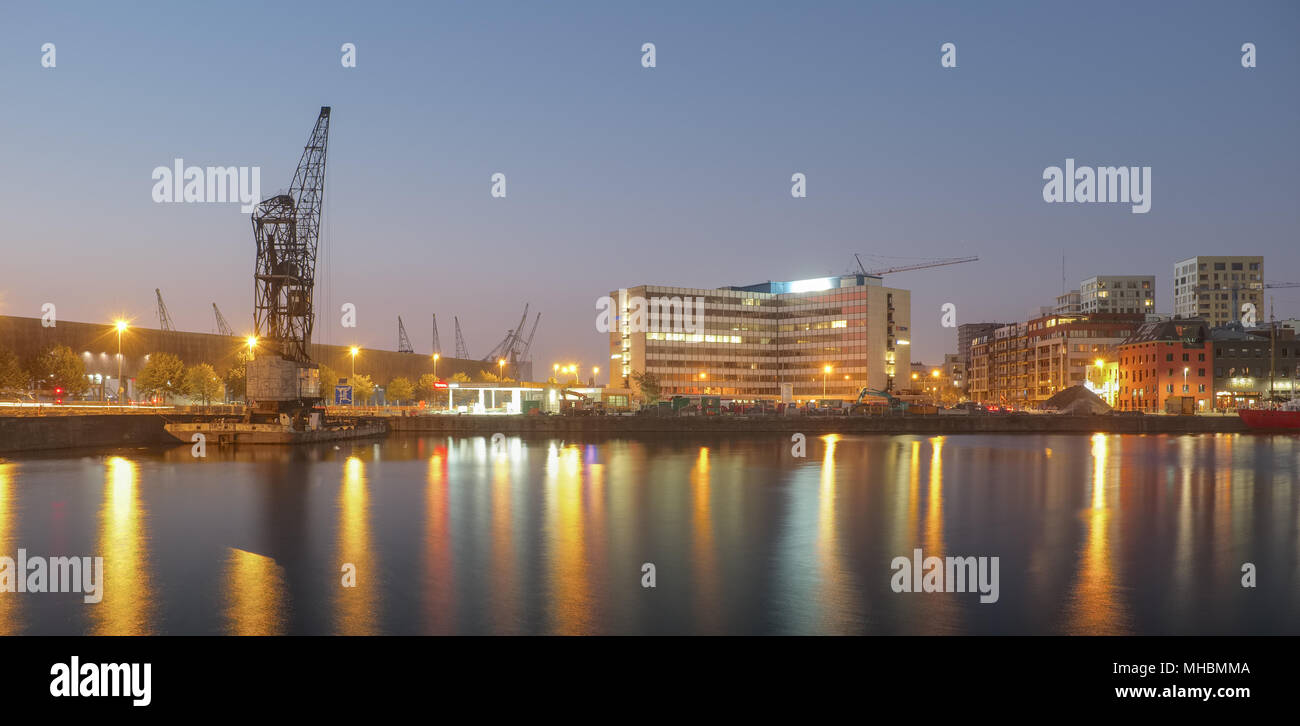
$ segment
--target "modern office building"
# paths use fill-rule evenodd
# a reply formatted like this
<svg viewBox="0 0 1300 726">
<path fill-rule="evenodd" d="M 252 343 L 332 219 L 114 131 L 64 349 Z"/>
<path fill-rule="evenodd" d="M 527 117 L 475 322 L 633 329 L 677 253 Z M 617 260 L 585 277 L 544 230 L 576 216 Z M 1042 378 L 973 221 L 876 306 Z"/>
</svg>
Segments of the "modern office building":
<svg viewBox="0 0 1300 726">
<path fill-rule="evenodd" d="M 1277 329 L 1277 341 L 1272 340 L 1272 326 L 1267 326 L 1245 329 L 1239 324 L 1231 324 L 1210 330 L 1210 341 L 1214 349 L 1213 404 L 1216 409 L 1232 409 L 1256 406 L 1272 398 L 1290 398 L 1300 385 L 1300 343 L 1293 328 L 1279 325 Z"/>
<path fill-rule="evenodd" d="M 1263 256 L 1198 256 L 1176 263 L 1174 267 L 1174 316 L 1181 318 L 1199 318 L 1216 327 L 1240 321 L 1242 305 L 1252 302 L 1257 312 L 1257 319 L 1264 319 L 1263 295 L 1264 265 Z"/>
<path fill-rule="evenodd" d="M 662 396 L 708 394 L 743 400 L 774 399 L 855 398 L 861 388 L 894 390 L 896 373 L 907 370 L 910 348 L 910 292 L 882 286 L 880 277 L 860 274 L 712 289 L 654 286 L 645 285 L 611 292 L 610 371 L 612 385 L 635 386 L 636 375 L 645 371 L 657 377 Z"/>
<path fill-rule="evenodd" d="M 1035 406 L 1067 387 L 1087 384 L 1090 365 L 1114 355 L 1114 348 L 1130 336 L 1145 320 L 1140 314 L 1046 315 L 1021 323 L 1006 325 L 972 341 L 969 388 L 969 397 L 975 401 L 1005 405 Z"/>
<path fill-rule="evenodd" d="M 1087 279 L 1081 282 L 1080 287 L 1081 300 L 1080 311 L 1086 314 L 1099 313 L 1124 313 L 1155 314 L 1155 277 L 1151 275 L 1099 275 Z"/>
<path fill-rule="evenodd" d="M 1146 322 L 1118 346 L 1118 385 L 1117 408 L 1155 413 L 1164 411 L 1168 399 L 1176 397 L 1195 397 L 1197 411 L 1207 411 L 1213 404 L 1213 348 L 1209 341 L 1209 327 L 1202 319 L 1177 319 Z"/>
</svg>

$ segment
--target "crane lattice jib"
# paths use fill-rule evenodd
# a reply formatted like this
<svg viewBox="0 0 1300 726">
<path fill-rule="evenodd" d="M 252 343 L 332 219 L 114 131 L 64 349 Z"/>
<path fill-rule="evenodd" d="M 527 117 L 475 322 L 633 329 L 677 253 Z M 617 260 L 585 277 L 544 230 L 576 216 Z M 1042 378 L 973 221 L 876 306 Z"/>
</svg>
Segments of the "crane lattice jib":
<svg viewBox="0 0 1300 726">
<path fill-rule="evenodd" d="M 324 186 L 330 107 L 322 107 L 308 144 L 304 149 L 288 193 L 275 196 L 261 202 L 253 214 L 252 221 L 257 247 L 254 321 L 257 335 L 279 351 L 284 358 L 309 363 L 308 347 L 311 341 L 314 318 L 312 298 Z"/>
</svg>

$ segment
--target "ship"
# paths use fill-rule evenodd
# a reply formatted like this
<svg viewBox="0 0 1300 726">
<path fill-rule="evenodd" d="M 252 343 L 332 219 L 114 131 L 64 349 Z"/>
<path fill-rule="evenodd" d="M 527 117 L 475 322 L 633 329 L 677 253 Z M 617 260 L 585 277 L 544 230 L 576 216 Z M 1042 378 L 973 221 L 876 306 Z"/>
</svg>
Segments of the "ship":
<svg viewBox="0 0 1300 726">
<path fill-rule="evenodd" d="M 1245 425 L 1252 430 L 1290 432 L 1300 433 L 1300 400 L 1293 399 L 1274 409 L 1242 409 L 1237 413 Z"/>
<path fill-rule="evenodd" d="M 181 442 L 194 443 L 196 434 L 203 435 L 204 441 L 219 445 L 248 444 L 293 444 L 323 442 L 382 436 L 388 434 L 388 425 L 382 421 L 366 420 L 320 424 L 319 414 L 314 414 L 306 425 L 295 426 L 293 420 L 284 415 L 279 421 L 257 422 L 241 420 L 218 420 L 202 422 L 186 422 L 166 423 L 163 428 L 172 437 Z"/>
</svg>

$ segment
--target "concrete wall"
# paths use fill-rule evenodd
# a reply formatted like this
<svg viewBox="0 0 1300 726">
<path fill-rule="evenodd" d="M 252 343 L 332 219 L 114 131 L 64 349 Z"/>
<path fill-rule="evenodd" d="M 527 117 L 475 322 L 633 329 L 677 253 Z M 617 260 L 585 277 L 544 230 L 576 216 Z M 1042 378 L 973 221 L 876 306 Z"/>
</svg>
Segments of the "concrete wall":
<svg viewBox="0 0 1300 726">
<path fill-rule="evenodd" d="M 117 376 L 117 332 L 110 323 L 101 324 L 61 321 L 54 327 L 43 327 L 39 318 L 0 316 L 0 350 L 10 350 L 22 361 L 54 345 L 65 345 L 82 356 L 88 373 Z M 145 364 L 145 356 L 160 351 L 177 355 L 188 365 L 204 362 L 211 364 L 219 374 L 224 374 L 236 360 L 236 356 L 245 344 L 242 338 L 195 332 L 163 332 L 154 328 L 131 327 L 122 335 L 123 374 L 125 378 L 133 378 Z M 377 384 L 385 385 L 394 377 L 405 376 L 416 382 L 420 375 L 434 372 L 431 355 L 363 349 L 356 358 L 356 373 L 370 376 Z M 313 345 L 311 354 L 316 362 L 328 365 L 344 377 L 350 374 L 352 362 L 346 346 Z M 438 361 L 437 372 L 444 379 L 459 371 L 475 378 L 480 370 L 495 371 L 496 365 L 444 357 Z M 332 391 L 332 381 L 327 388 Z"/>
</svg>

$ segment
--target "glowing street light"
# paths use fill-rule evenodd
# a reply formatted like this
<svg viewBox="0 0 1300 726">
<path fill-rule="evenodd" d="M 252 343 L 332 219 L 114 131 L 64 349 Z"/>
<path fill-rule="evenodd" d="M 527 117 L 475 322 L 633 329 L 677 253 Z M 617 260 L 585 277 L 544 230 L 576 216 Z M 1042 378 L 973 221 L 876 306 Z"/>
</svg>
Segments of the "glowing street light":
<svg viewBox="0 0 1300 726">
<path fill-rule="evenodd" d="M 825 365 L 823 368 L 823 398 L 827 397 L 826 396 L 827 382 L 827 377 L 832 368 L 833 367 L 829 365 Z"/>
<path fill-rule="evenodd" d="M 115 323 L 117 334 L 118 349 L 117 353 L 118 365 L 118 386 L 117 403 L 121 406 L 123 397 L 124 387 L 122 383 L 122 358 L 121 347 L 122 333 L 127 330 L 128 326 L 126 320 L 118 319 Z"/>
<path fill-rule="evenodd" d="M 434 368 L 433 373 L 437 380 L 437 363 L 440 358 L 440 354 L 435 352 L 433 355 Z"/>
<path fill-rule="evenodd" d="M 354 346 L 350 348 L 351 364 L 351 375 L 355 378 L 355 359 L 359 352 L 359 347 Z"/>
<path fill-rule="evenodd" d="M 251 336 L 251 335 L 246 338 L 246 342 L 248 347 L 249 353 L 249 358 L 252 359 L 254 354 L 254 350 L 257 342 L 256 336 Z"/>
<path fill-rule="evenodd" d="M 498 374 L 499 378 L 504 376 L 503 370 L 506 362 L 504 358 L 497 360 L 499 372 Z"/>
</svg>

